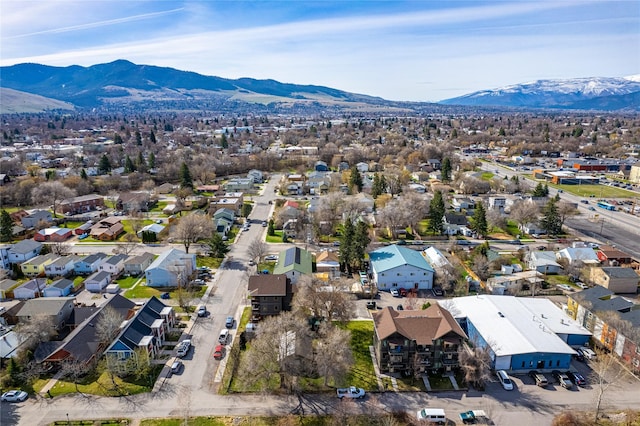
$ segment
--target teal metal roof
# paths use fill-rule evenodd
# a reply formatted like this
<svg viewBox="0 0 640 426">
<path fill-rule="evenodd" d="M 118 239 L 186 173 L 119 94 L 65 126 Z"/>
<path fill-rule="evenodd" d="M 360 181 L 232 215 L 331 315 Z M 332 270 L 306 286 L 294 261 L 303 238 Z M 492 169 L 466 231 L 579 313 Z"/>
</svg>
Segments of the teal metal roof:
<svg viewBox="0 0 640 426">
<path fill-rule="evenodd" d="M 419 251 L 414 250 L 396 245 L 390 245 L 378 249 L 369 253 L 370 261 L 373 269 L 377 272 L 381 272 L 405 265 L 409 265 L 429 271 L 434 272 L 434 270 L 429 264 Z"/>
</svg>

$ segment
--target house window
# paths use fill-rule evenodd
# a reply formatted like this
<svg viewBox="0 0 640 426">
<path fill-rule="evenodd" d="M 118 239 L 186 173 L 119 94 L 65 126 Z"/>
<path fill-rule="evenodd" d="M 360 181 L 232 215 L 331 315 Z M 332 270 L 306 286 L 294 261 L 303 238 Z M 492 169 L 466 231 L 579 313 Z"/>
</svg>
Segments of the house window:
<svg viewBox="0 0 640 426">
<path fill-rule="evenodd" d="M 524 368 L 525 366 L 525 361 L 522 361 L 522 363 L 521 367 Z"/>
<path fill-rule="evenodd" d="M 560 363 L 560 360 L 557 360 L 556 363 L 556 367 L 559 367 Z"/>
<path fill-rule="evenodd" d="M 549 360 L 548 363 L 548 367 L 551 367 L 552 365 L 552 360 Z"/>
<path fill-rule="evenodd" d="M 411 271 L 410 276 L 413 276 L 415 274 L 412 272 Z"/>
</svg>

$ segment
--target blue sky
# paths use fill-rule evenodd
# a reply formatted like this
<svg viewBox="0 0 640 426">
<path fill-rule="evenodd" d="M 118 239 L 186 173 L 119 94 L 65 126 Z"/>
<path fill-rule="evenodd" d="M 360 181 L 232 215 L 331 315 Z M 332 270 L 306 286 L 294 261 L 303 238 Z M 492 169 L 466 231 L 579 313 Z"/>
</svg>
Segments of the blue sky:
<svg viewBox="0 0 640 426">
<path fill-rule="evenodd" d="M 357 1 L 252 1 L 86 0 L 78 1 L 0 0 L 0 65 L 30 62 L 59 66 L 91 65 L 124 58 L 138 64 L 164 66 L 227 78 L 269 78 L 288 83 L 313 84 L 395 100 L 435 101 L 476 91 L 541 79 L 584 77 L 621 77 L 640 73 L 640 4 L 637 0 L 621 1 L 425 1 Z"/>
</svg>

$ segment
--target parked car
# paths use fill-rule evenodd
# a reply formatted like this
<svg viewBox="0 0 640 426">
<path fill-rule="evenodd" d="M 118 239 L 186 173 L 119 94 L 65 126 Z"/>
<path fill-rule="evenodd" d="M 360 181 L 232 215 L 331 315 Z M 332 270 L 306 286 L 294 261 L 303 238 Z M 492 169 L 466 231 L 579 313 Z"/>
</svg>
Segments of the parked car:
<svg viewBox="0 0 640 426">
<path fill-rule="evenodd" d="M 263 226 L 261 227 L 267 227 L 268 225 L 266 221 L 263 221 L 261 225 Z"/>
<path fill-rule="evenodd" d="M 400 305 L 397 305 L 396 309 L 397 311 L 401 311 L 405 309 L 404 308 L 403 305 L 399 304 Z"/>
<path fill-rule="evenodd" d="M 20 390 L 11 390 L 4 393 L 3 393 L 0 399 L 3 401 L 8 402 L 21 402 L 25 401 L 28 397 L 28 393 L 24 391 Z"/>
<path fill-rule="evenodd" d="M 165 300 L 168 299 L 170 299 L 170 293 L 166 292 L 162 293 L 160 297 Z"/>
<path fill-rule="evenodd" d="M 266 261 L 277 261 L 279 257 L 278 255 L 268 255 L 263 259 Z"/>
<path fill-rule="evenodd" d="M 337 388 L 337 396 L 339 399 L 348 398 L 357 399 L 361 399 L 365 397 L 365 393 L 364 389 L 355 387 L 356 386 L 352 386 L 348 388 Z"/>
<path fill-rule="evenodd" d="M 213 355 L 214 359 L 219 360 L 223 358 L 225 354 L 225 347 L 222 345 L 220 344 L 215 347 L 214 353 Z"/>
<path fill-rule="evenodd" d="M 179 357 L 183 357 L 187 355 L 191 346 L 191 340 L 187 339 L 184 340 L 178 344 L 177 349 L 177 356 Z"/>
<path fill-rule="evenodd" d="M 531 370 L 528 374 L 534 381 L 537 386 L 541 387 L 545 387 L 549 384 L 545 376 L 541 373 L 535 370 Z"/>
<path fill-rule="evenodd" d="M 558 384 L 560 384 L 563 388 L 567 389 L 571 389 L 573 388 L 573 384 L 567 375 L 557 370 L 553 370 L 551 374 L 554 378 Z"/>
<path fill-rule="evenodd" d="M 234 327 L 235 321 L 234 317 L 230 316 L 229 315 L 226 319 L 225 324 L 226 328 L 230 329 Z"/>
<path fill-rule="evenodd" d="M 489 424 L 487 416 L 485 410 L 470 410 L 465 412 L 459 413 L 460 418 L 464 424 L 473 424 L 478 422 L 482 422 L 484 424 Z"/>
<path fill-rule="evenodd" d="M 391 289 L 390 292 L 393 297 L 400 297 L 400 294 L 398 290 L 396 289 Z"/>
<path fill-rule="evenodd" d="M 583 355 L 579 353 L 576 354 L 572 356 L 573 358 L 574 359 L 581 362 L 585 362 L 586 361 Z"/>
<path fill-rule="evenodd" d="M 574 288 L 566 284 L 558 284 L 557 287 L 562 290 L 567 291 L 574 291 Z"/>
<path fill-rule="evenodd" d="M 174 373 L 178 373 L 181 369 L 183 365 L 183 364 L 181 361 L 177 360 L 173 362 L 171 366 L 171 373 L 176 374 Z"/>
<path fill-rule="evenodd" d="M 229 330 L 225 328 L 220 331 L 218 342 L 223 345 L 226 345 L 228 341 L 229 337 Z"/>
<path fill-rule="evenodd" d="M 438 424 L 445 424 L 447 421 L 445 413 L 443 409 L 433 408 L 425 408 L 418 411 L 417 414 L 417 420 L 427 422 L 427 424 L 437 423 Z"/>
<path fill-rule="evenodd" d="M 581 386 L 582 387 L 586 385 L 586 379 L 581 374 L 577 372 L 567 371 L 566 374 L 571 381 L 577 386 Z"/>
<path fill-rule="evenodd" d="M 400 288 L 399 291 L 400 296 L 402 297 L 406 297 L 407 295 L 407 290 L 404 288 Z"/>
<path fill-rule="evenodd" d="M 496 374 L 501 384 L 504 389 L 509 391 L 514 389 L 513 383 L 506 372 L 507 371 L 501 370 L 497 370 Z"/>
<path fill-rule="evenodd" d="M 443 296 L 443 291 L 441 287 L 433 287 L 432 292 L 434 296 Z"/>
<path fill-rule="evenodd" d="M 205 285 L 205 281 L 202 279 L 195 279 L 190 283 L 194 285 L 198 285 L 200 286 Z"/>
<path fill-rule="evenodd" d="M 588 360 L 595 359 L 596 355 L 594 351 L 590 349 L 585 347 L 580 347 L 582 348 L 577 349 L 578 354 L 582 355 L 584 358 Z"/>
<path fill-rule="evenodd" d="M 204 317 L 207 315 L 207 311 L 206 306 L 202 305 L 201 304 L 198 308 L 197 312 L 197 316 L 200 317 Z"/>
</svg>

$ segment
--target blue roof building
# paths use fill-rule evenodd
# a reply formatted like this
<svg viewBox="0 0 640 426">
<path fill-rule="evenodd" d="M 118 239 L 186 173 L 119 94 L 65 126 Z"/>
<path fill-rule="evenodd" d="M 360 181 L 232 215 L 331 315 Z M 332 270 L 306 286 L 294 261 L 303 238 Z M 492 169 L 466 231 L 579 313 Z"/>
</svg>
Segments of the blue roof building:
<svg viewBox="0 0 640 426">
<path fill-rule="evenodd" d="M 403 288 L 407 290 L 427 290 L 433 288 L 434 270 L 420 252 L 408 248 L 395 245 L 391 245 L 380 248 L 369 253 L 372 277 L 379 290 L 389 291 L 393 289 L 398 289 Z"/>
</svg>

